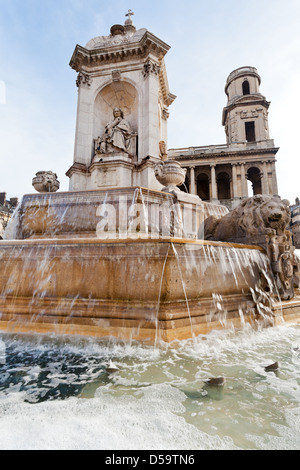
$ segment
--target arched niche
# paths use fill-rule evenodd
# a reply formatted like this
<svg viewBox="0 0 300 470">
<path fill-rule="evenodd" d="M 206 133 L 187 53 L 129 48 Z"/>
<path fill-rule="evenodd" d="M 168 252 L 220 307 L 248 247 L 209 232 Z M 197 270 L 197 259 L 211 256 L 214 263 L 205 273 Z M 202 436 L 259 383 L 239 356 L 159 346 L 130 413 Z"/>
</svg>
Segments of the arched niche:
<svg viewBox="0 0 300 470">
<path fill-rule="evenodd" d="M 217 177 L 217 181 L 218 197 L 219 200 L 226 200 L 231 199 L 230 180 L 230 176 L 225 172 L 220 172 Z"/>
<path fill-rule="evenodd" d="M 100 91 L 96 97 L 94 105 L 93 137 L 96 139 L 101 136 L 104 132 L 105 127 L 109 122 L 113 120 L 113 109 L 117 107 L 121 108 L 124 114 L 124 117 L 129 123 L 133 132 L 138 134 L 138 93 L 135 87 L 131 83 L 124 81 L 116 81 L 107 85 Z"/>
<path fill-rule="evenodd" d="M 250 93 L 250 85 L 248 80 L 246 78 L 243 82 L 242 86 L 243 94 L 244 95 L 249 95 Z"/>
<path fill-rule="evenodd" d="M 253 195 L 262 194 L 262 185 L 261 181 L 262 177 L 262 173 L 258 167 L 250 167 L 247 172 L 247 178 L 252 184 L 252 193 Z"/>
<path fill-rule="evenodd" d="M 210 199 L 210 195 L 209 176 L 205 173 L 199 173 L 197 177 L 197 195 L 204 201 L 209 201 Z"/>
</svg>

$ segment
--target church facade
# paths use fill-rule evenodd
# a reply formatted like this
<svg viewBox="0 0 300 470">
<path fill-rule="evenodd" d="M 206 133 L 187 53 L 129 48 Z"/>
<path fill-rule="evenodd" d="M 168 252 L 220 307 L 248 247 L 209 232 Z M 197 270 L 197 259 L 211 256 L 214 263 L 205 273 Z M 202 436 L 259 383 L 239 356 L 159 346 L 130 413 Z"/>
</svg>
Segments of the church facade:
<svg viewBox="0 0 300 470">
<path fill-rule="evenodd" d="M 230 74 L 227 79 L 225 89 L 228 100 L 223 112 L 222 121 L 225 131 L 227 140 L 226 144 L 173 149 L 169 149 L 169 157 L 178 161 L 187 170 L 185 184 L 180 188 L 184 191 L 197 195 L 204 201 L 219 203 L 232 210 L 245 198 L 258 194 L 277 196 L 278 192 L 275 163 L 278 150 L 269 135 L 268 112 L 270 103 L 260 92 L 261 79 L 255 67 L 241 67 Z"/>
</svg>

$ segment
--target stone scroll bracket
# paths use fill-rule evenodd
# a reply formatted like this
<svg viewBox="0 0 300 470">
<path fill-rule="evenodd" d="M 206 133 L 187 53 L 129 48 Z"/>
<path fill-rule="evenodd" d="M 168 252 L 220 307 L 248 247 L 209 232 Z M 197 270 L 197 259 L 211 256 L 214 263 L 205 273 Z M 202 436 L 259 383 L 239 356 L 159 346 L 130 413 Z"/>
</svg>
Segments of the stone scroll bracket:
<svg viewBox="0 0 300 470">
<path fill-rule="evenodd" d="M 146 78 L 151 74 L 158 76 L 161 70 L 161 68 L 159 64 L 154 61 L 150 59 L 148 59 L 144 65 L 143 71 L 143 75 L 145 79 Z"/>
<path fill-rule="evenodd" d="M 79 88 L 82 85 L 89 87 L 90 87 L 92 83 L 92 79 L 89 74 L 83 72 L 79 72 L 77 78 L 76 82 L 76 86 Z"/>
</svg>

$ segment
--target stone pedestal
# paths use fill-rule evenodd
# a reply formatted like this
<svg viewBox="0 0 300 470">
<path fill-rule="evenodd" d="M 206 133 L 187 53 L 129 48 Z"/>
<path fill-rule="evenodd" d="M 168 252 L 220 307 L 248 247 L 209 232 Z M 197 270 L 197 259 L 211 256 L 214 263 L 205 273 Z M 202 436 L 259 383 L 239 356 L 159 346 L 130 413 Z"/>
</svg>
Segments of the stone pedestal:
<svg viewBox="0 0 300 470">
<path fill-rule="evenodd" d="M 88 189 L 92 190 L 97 189 L 113 188 L 117 185 L 121 187 L 133 187 L 133 173 L 135 166 L 128 154 L 120 152 L 121 153 L 109 154 L 98 154 L 94 157 L 93 161 L 88 170 L 90 174 L 88 185 Z"/>
</svg>

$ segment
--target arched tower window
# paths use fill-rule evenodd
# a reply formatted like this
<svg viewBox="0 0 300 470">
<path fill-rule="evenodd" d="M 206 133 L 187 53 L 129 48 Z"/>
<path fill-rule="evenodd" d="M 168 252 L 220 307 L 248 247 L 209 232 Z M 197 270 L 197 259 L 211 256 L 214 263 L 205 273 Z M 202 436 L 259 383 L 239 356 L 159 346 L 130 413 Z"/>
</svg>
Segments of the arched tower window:
<svg viewBox="0 0 300 470">
<path fill-rule="evenodd" d="M 245 80 L 242 85 L 243 91 L 243 95 L 249 95 L 250 93 L 250 86 L 248 80 Z"/>
<path fill-rule="evenodd" d="M 252 167 L 248 169 L 247 174 L 247 179 L 252 183 L 252 187 L 253 195 L 262 194 L 261 175 L 260 169 L 256 167 Z"/>
</svg>

